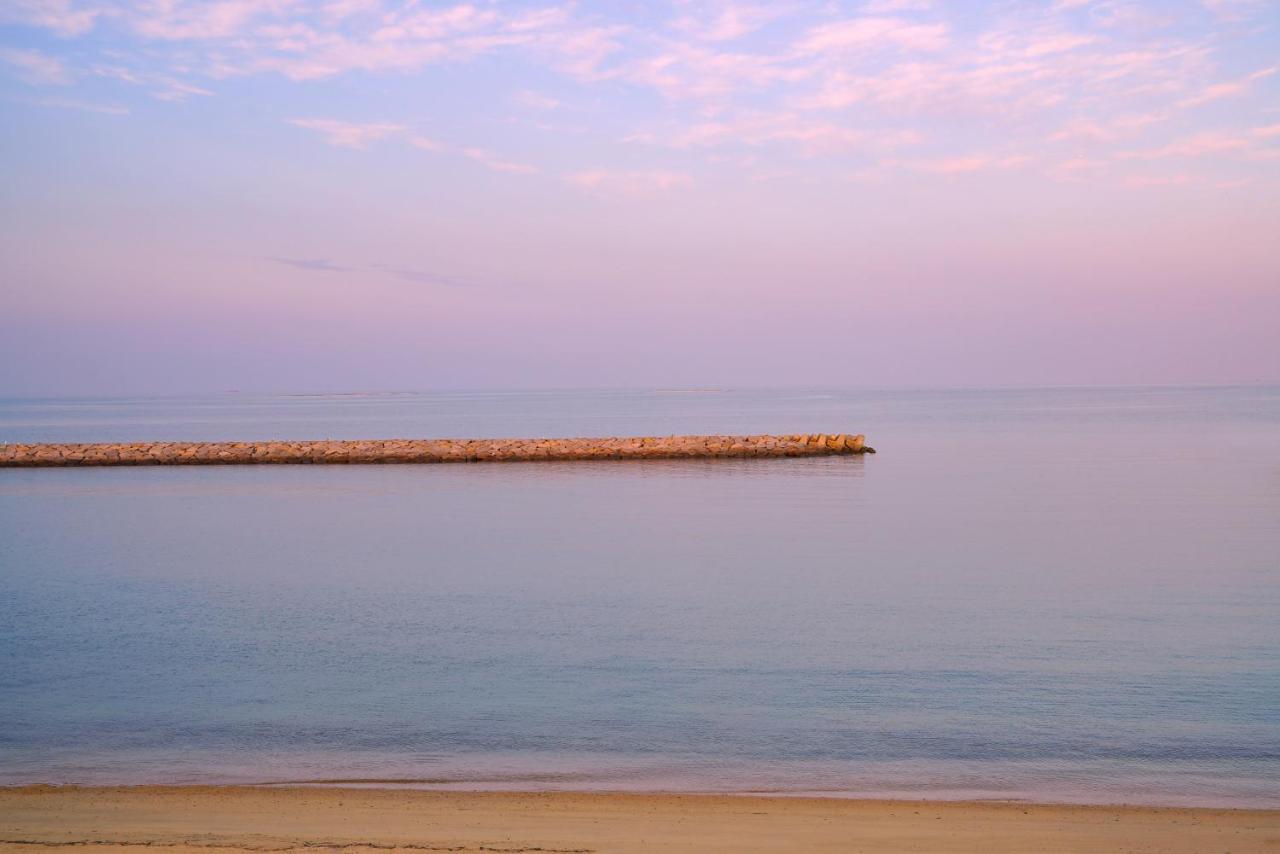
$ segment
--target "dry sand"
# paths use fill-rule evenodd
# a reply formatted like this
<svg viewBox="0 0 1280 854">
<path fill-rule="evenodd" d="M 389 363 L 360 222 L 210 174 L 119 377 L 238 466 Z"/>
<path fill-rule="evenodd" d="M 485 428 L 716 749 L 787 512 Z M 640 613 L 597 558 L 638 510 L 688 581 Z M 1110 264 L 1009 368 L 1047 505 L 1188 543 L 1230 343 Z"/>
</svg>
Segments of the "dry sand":
<svg viewBox="0 0 1280 854">
<path fill-rule="evenodd" d="M 105 853 L 239 854 L 244 851 L 339 850 L 360 854 L 389 851 L 532 852 L 755 852 L 759 851 L 970 852 L 1280 852 L 1280 811 L 885 801 L 731 796 L 568 793 L 477 793 L 358 789 L 195 787 L 71 788 L 0 789 L 0 852 L 49 852 L 55 848 L 91 846 Z"/>
</svg>

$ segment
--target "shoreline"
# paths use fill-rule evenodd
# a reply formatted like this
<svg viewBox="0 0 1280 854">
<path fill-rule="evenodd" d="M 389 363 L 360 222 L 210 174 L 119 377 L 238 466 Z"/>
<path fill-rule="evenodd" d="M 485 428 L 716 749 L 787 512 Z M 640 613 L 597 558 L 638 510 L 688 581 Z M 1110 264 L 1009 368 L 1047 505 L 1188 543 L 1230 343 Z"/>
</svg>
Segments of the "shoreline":
<svg viewBox="0 0 1280 854">
<path fill-rule="evenodd" d="M 713 786 L 627 786 L 564 784 L 545 775 L 515 775 L 510 781 L 485 775 L 474 779 L 431 779 L 411 780 L 374 778 L 330 779 L 217 779 L 200 781 L 192 779 L 122 781 L 110 780 L 71 782 L 32 780 L 0 783 L 0 797 L 5 793 L 99 792 L 286 791 L 322 791 L 456 795 L 648 797 L 807 800 L 839 802 L 944 805 L 988 804 L 1027 807 L 1251 812 L 1280 814 L 1280 798 L 1220 798 L 1185 795 L 1150 796 L 1139 793 L 1124 799 L 1057 790 L 1008 793 L 969 787 L 937 788 L 915 790 L 891 787 L 854 789 L 803 787 L 718 788 Z"/>
<path fill-rule="evenodd" d="M 993 801 L 888 800 L 742 794 L 457 791 L 299 786 L 264 787 L 191 785 L 102 787 L 40 786 L 0 788 L 0 850 L 27 853 L 70 845 L 171 852 L 318 849 L 589 852 L 823 850 L 977 852 L 1028 851 L 1265 851 L 1280 845 L 1280 810 L 1051 804 Z"/>
</svg>

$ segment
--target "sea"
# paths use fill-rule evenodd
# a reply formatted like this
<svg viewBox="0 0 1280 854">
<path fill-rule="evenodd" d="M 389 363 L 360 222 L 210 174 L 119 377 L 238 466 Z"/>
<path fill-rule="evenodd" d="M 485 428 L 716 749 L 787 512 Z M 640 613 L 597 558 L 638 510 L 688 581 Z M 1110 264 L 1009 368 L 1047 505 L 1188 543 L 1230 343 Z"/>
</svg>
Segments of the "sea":
<svg viewBox="0 0 1280 854">
<path fill-rule="evenodd" d="M 0 399 L 0 442 L 609 436 L 702 433 L 864 432 L 876 455 L 800 459 L 491 463 L 431 465 L 0 469 L 0 784 L 297 784 L 469 789 L 656 791 L 1280 807 L 1280 387 L 958 389 L 952 390 L 736 389 L 258 395 L 230 393 L 190 398 Z"/>
</svg>

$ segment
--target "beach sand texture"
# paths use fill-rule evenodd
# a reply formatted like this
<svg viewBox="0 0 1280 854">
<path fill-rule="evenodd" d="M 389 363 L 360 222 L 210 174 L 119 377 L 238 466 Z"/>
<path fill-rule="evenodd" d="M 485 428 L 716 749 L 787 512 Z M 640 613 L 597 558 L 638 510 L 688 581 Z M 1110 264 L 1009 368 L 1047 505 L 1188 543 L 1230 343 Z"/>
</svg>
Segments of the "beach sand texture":
<svg viewBox="0 0 1280 854">
<path fill-rule="evenodd" d="M 0 850 L 17 854 L 45 854 L 54 848 L 91 846 L 105 852 L 232 854 L 245 851 L 317 851 L 600 852 L 772 852 L 776 851 L 947 852 L 1256 852 L 1280 850 L 1280 811 L 888 801 L 736 796 L 584 793 L 501 793 L 319 788 L 177 787 L 69 788 L 31 787 L 0 790 Z"/>
</svg>

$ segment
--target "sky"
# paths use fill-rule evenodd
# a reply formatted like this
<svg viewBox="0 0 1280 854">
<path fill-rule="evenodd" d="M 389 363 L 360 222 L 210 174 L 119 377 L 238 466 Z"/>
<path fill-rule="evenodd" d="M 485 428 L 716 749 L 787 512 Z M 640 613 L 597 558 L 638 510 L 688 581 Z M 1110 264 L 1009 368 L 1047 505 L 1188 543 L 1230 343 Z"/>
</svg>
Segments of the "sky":
<svg viewBox="0 0 1280 854">
<path fill-rule="evenodd" d="M 797 386 L 954 387 L 1280 382 L 1280 3 L 1263 0 L 858 0 L 854 2 L 406 2 L 395 0 L 0 0 L 0 396 L 280 391 Z"/>
</svg>

